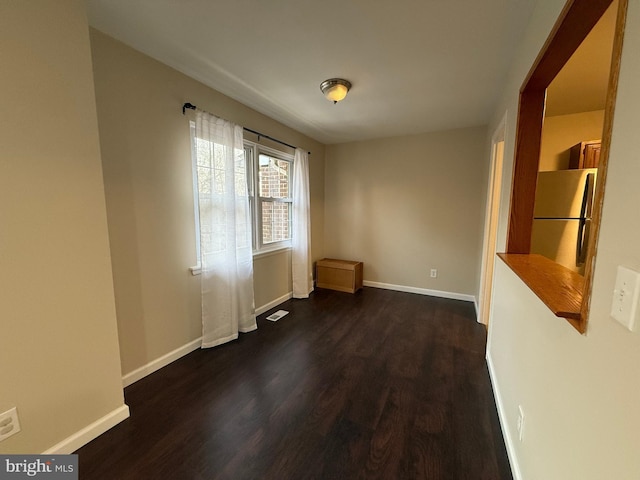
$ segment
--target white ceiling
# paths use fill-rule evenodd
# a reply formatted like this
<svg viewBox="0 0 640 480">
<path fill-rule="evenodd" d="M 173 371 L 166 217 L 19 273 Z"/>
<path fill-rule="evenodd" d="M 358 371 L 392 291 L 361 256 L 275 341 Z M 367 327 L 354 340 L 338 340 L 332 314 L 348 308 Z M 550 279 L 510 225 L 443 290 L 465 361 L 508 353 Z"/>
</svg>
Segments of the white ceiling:
<svg viewBox="0 0 640 480">
<path fill-rule="evenodd" d="M 86 0 L 90 25 L 146 54 L 279 121 L 325 144 L 465 127 L 486 124 L 505 81 L 507 70 L 536 0 L 144 0 Z M 352 82 L 353 88 L 345 100 L 335 105 L 325 99 L 319 89 L 320 82 L 330 77 L 342 77 Z"/>
</svg>

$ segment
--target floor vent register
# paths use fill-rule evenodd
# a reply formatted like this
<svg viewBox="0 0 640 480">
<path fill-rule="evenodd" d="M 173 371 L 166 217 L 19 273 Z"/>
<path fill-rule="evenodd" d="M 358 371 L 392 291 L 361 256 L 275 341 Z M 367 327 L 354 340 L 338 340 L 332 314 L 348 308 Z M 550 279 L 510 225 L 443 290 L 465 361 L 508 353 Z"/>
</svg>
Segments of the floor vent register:
<svg viewBox="0 0 640 480">
<path fill-rule="evenodd" d="M 274 313 L 267 317 L 266 316 L 267 320 L 273 321 L 273 322 L 277 321 L 288 314 L 290 312 L 283 310 L 278 310 L 278 311 Z"/>
</svg>

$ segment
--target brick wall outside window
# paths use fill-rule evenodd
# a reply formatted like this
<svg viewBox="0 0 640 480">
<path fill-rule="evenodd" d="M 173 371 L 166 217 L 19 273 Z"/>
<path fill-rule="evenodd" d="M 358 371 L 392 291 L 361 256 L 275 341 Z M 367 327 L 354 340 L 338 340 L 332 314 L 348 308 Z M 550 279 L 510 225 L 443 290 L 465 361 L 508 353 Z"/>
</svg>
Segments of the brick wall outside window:
<svg viewBox="0 0 640 480">
<path fill-rule="evenodd" d="M 259 194 L 262 198 L 261 202 L 262 208 L 262 235 L 263 243 L 271 243 L 290 239 L 290 230 L 291 206 L 290 202 L 273 201 L 268 199 L 289 199 L 291 194 L 290 189 L 291 162 L 260 154 L 259 167 Z"/>
</svg>

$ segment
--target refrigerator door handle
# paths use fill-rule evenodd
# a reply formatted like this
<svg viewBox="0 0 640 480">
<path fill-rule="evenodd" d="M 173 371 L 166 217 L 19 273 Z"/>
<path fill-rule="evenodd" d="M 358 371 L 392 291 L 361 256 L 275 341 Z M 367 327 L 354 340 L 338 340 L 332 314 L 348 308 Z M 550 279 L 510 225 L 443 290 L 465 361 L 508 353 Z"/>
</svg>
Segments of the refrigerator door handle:
<svg viewBox="0 0 640 480">
<path fill-rule="evenodd" d="M 586 175 L 582 202 L 579 219 L 579 225 L 577 237 L 576 260 L 576 265 L 581 265 L 585 263 L 586 259 L 588 242 L 590 231 L 592 204 L 593 198 L 594 178 L 594 174 L 591 173 Z"/>
<path fill-rule="evenodd" d="M 581 265 L 585 263 L 587 254 L 587 249 L 590 232 L 591 218 L 580 219 L 580 223 L 578 233 L 578 247 L 576 252 L 577 260 L 577 265 Z"/>
</svg>

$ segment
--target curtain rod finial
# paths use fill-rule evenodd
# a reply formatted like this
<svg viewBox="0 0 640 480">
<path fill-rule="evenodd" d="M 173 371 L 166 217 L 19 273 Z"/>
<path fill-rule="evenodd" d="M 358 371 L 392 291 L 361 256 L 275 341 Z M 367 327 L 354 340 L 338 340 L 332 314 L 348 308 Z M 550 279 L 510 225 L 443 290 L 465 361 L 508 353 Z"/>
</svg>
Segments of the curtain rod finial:
<svg viewBox="0 0 640 480">
<path fill-rule="evenodd" d="M 196 110 L 196 106 L 188 102 L 183 104 L 182 110 L 183 116 L 185 113 L 186 109 L 189 109 Z"/>
</svg>

